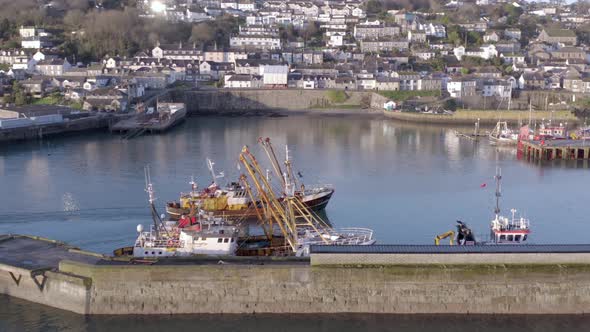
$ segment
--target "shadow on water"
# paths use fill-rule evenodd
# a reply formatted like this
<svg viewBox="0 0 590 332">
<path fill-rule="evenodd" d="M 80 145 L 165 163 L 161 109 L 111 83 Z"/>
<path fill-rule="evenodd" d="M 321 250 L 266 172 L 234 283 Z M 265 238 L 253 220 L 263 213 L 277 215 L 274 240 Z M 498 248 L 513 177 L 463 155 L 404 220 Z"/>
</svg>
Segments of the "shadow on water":
<svg viewBox="0 0 590 332">
<path fill-rule="evenodd" d="M 576 316 L 542 315 L 511 315 L 507 316 L 489 315 L 378 315 L 350 314 L 328 315 L 183 315 L 117 316 L 85 316 L 55 309 L 0 294 L 0 330 L 8 332 L 17 331 L 110 331 L 140 332 L 163 331 L 246 331 L 267 332 L 310 331 L 340 332 L 353 331 L 413 331 L 427 332 L 454 331 L 458 332 L 469 331 L 532 331 L 539 332 L 562 331 L 587 331 L 590 323 L 590 317 L 581 315 Z"/>
</svg>

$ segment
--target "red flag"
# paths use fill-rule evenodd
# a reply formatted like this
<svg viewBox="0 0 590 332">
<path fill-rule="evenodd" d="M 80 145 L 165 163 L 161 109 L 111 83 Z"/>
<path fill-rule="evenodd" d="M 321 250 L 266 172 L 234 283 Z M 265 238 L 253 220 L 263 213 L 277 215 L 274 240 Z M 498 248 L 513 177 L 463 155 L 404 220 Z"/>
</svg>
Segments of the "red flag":
<svg viewBox="0 0 590 332">
<path fill-rule="evenodd" d="M 480 186 L 480 188 L 484 188 L 488 186 L 487 185 L 486 183 L 482 183 Z"/>
</svg>

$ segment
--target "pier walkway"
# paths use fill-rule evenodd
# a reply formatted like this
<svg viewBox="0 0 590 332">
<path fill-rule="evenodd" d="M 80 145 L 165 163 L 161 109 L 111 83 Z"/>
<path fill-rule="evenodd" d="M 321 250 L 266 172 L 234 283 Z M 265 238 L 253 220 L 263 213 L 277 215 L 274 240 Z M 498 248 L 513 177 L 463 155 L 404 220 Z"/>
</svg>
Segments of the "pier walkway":
<svg viewBox="0 0 590 332">
<path fill-rule="evenodd" d="M 524 141 L 519 144 L 519 152 L 525 160 L 534 161 L 568 160 L 590 160 L 590 141 L 584 140 L 579 140 L 564 139 L 560 140 L 532 141 Z"/>
</svg>

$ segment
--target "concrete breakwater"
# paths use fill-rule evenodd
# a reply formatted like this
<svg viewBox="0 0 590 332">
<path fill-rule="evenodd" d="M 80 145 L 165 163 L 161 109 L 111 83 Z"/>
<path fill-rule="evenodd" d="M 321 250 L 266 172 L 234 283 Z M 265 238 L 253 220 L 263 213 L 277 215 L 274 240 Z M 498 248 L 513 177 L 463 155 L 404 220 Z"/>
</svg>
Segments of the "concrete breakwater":
<svg viewBox="0 0 590 332">
<path fill-rule="evenodd" d="M 184 102 L 189 113 L 194 115 L 207 114 L 242 113 L 252 111 L 292 111 L 332 109 L 357 109 L 360 113 L 362 108 L 382 109 L 387 98 L 372 92 L 332 90 L 302 90 L 284 89 L 266 90 L 262 89 L 244 90 L 228 90 L 221 89 L 217 90 L 177 91 L 170 91 L 170 99 L 179 102 Z"/>
<path fill-rule="evenodd" d="M 14 141 L 38 139 L 45 137 L 76 132 L 82 132 L 92 130 L 105 129 L 116 120 L 113 116 L 92 116 L 90 117 L 84 117 L 70 120 L 65 122 L 54 124 L 18 128 L 4 129 L 0 130 L 0 142 L 5 141 Z"/>
<path fill-rule="evenodd" d="M 328 254 L 314 258 L 312 250 L 311 264 L 306 259 L 217 257 L 195 258 L 141 265 L 80 251 L 63 243 L 20 236 L 0 236 L 0 293 L 82 314 L 165 314 L 198 313 L 469 313 L 494 314 L 590 313 L 590 254 L 552 256 L 549 264 L 499 264 L 489 265 L 478 263 L 470 264 L 472 253 L 458 260 L 464 264 L 451 263 L 459 256 L 450 256 L 450 264 L 444 264 L 446 257 L 425 254 L 388 258 L 384 256 L 367 259 L 345 254 L 335 260 Z M 513 256 L 502 260 L 507 263 L 526 262 L 529 258 Z M 532 262 L 544 260 L 536 255 Z"/>
<path fill-rule="evenodd" d="M 472 125 L 479 120 L 481 125 L 494 125 L 499 121 L 506 121 L 512 124 L 528 123 L 529 117 L 529 111 L 505 110 L 496 111 L 492 110 L 487 111 L 477 110 L 458 110 L 453 114 L 435 114 L 411 112 L 397 112 L 383 111 L 386 117 L 397 120 L 411 122 L 441 124 L 449 124 Z M 581 121 L 570 111 L 535 111 L 530 114 L 530 117 L 533 123 L 538 123 L 552 119 L 553 123 L 564 123 L 573 124 Z"/>
</svg>

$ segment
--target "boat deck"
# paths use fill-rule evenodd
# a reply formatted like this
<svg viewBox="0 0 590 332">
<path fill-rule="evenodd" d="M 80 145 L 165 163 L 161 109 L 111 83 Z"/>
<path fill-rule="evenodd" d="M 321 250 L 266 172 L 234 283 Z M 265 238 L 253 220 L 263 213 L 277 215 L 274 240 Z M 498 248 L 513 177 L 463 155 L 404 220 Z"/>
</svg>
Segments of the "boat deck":
<svg viewBox="0 0 590 332">
<path fill-rule="evenodd" d="M 58 269 L 60 261 L 66 260 L 95 265 L 125 265 L 136 264 L 176 266 L 195 265 L 309 265 L 309 258 L 287 257 L 253 257 L 219 256 L 174 257 L 156 260 L 138 259 L 113 259 L 112 257 L 95 253 L 82 251 L 77 248 L 58 241 L 21 235 L 0 235 L 0 264 L 31 270 L 44 269 Z"/>
</svg>

